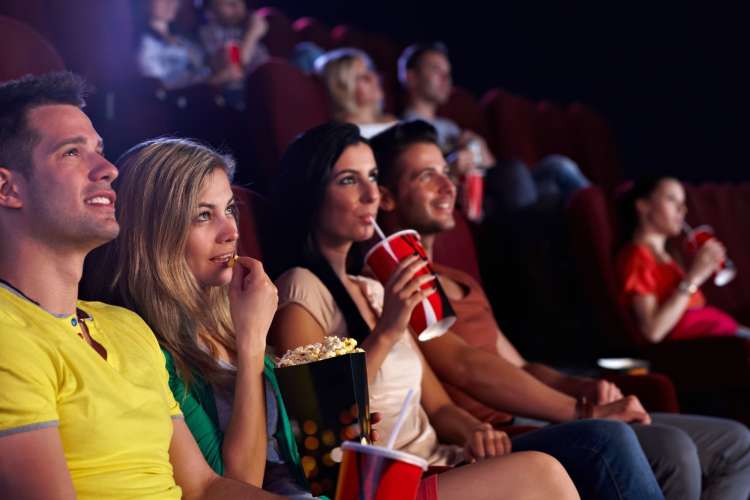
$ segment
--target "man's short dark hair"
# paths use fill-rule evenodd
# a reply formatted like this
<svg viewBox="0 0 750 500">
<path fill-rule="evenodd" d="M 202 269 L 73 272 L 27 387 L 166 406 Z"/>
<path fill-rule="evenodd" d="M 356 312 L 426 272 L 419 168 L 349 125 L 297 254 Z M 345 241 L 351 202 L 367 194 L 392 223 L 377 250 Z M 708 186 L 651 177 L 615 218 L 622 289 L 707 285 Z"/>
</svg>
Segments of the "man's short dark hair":
<svg viewBox="0 0 750 500">
<path fill-rule="evenodd" d="M 425 54 L 432 52 L 437 52 L 442 54 L 447 58 L 449 57 L 446 45 L 441 42 L 433 42 L 429 43 L 419 43 L 408 46 L 402 53 L 398 60 L 398 78 L 402 85 L 406 84 L 407 71 L 416 68 Z"/>
<path fill-rule="evenodd" d="M 388 188 L 395 192 L 399 174 L 395 165 L 398 158 L 406 149 L 415 144 L 434 144 L 437 148 L 437 131 L 433 126 L 421 119 L 399 123 L 393 126 L 371 138 L 370 143 L 374 153 L 379 174 L 379 184 Z"/>
<path fill-rule="evenodd" d="M 18 79 L 0 83 L 0 167 L 18 171 L 27 177 L 31 171 L 31 152 L 39 138 L 35 131 L 29 128 L 27 121 L 29 111 L 40 106 L 54 104 L 68 104 L 82 108 L 85 104 L 85 97 L 89 88 L 84 78 L 69 72 L 55 72 L 36 76 L 28 75 Z"/>
</svg>

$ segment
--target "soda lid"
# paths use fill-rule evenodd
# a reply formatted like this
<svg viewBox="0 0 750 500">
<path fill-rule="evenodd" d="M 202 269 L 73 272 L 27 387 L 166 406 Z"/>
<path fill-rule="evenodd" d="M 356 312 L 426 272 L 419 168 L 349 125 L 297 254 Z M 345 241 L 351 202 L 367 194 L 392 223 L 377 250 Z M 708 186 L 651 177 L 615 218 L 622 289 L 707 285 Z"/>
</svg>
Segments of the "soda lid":
<svg viewBox="0 0 750 500">
<path fill-rule="evenodd" d="M 730 265 L 728 260 L 725 268 L 719 270 L 716 274 L 714 278 L 714 284 L 720 287 L 724 286 L 733 280 L 736 275 L 736 268 Z"/>
<path fill-rule="evenodd" d="M 349 450 L 364 454 L 377 455 L 387 458 L 411 464 L 427 470 L 428 466 L 427 461 L 417 456 L 404 452 L 388 449 L 384 447 L 369 445 L 364 445 L 350 441 L 346 441 L 341 444 L 341 449 L 345 451 Z"/>
</svg>

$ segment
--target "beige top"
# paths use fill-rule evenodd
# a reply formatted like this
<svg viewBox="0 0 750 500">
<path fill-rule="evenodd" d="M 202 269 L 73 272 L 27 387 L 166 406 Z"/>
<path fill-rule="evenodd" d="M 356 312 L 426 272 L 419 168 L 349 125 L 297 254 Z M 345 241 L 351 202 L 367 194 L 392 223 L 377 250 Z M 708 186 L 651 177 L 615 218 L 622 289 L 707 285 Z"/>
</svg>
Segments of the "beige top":
<svg viewBox="0 0 750 500">
<path fill-rule="evenodd" d="M 461 447 L 450 445 L 441 445 L 420 403 L 421 397 L 422 364 L 421 355 L 411 335 L 405 330 L 384 361 L 369 388 L 371 409 L 382 414 L 382 419 L 377 428 L 384 441 L 389 437 L 408 389 L 413 389 L 415 393 L 406 418 L 395 445 L 396 449 L 416 455 L 427 460 L 430 465 L 453 465 L 463 460 Z M 279 293 L 279 309 L 290 303 L 295 303 L 305 308 L 320 324 L 327 335 L 347 336 L 345 320 L 328 289 L 311 271 L 298 267 L 288 271 L 278 278 L 276 283 Z M 382 313 L 384 290 L 379 282 L 365 277 L 351 276 L 360 286 L 371 307 L 378 317 Z"/>
</svg>

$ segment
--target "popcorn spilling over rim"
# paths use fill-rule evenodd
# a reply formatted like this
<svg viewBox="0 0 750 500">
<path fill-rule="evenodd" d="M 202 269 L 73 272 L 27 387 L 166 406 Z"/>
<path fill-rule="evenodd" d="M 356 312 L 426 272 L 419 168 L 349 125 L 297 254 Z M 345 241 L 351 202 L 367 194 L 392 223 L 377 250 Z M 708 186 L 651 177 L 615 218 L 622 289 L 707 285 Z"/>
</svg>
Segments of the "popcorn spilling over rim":
<svg viewBox="0 0 750 500">
<path fill-rule="evenodd" d="M 292 350 L 288 350 L 277 362 L 277 367 L 281 368 L 309 363 L 355 352 L 364 352 L 362 348 L 357 348 L 357 341 L 352 338 L 341 338 L 334 336 L 325 336 L 322 343 L 316 343 L 298 347 Z"/>
</svg>

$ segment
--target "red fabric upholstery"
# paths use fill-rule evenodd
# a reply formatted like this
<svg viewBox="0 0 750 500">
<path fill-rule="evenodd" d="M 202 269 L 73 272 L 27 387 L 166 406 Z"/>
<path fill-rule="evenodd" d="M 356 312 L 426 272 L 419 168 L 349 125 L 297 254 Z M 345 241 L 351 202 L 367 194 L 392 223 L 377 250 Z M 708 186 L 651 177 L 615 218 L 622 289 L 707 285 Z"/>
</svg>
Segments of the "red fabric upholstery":
<svg viewBox="0 0 750 500">
<path fill-rule="evenodd" d="M 258 10 L 257 13 L 265 18 L 268 24 L 268 32 L 262 40 L 269 52 L 272 56 L 284 59 L 289 59 L 297 42 L 297 34 L 292 28 L 290 20 L 284 13 L 273 7 L 265 7 Z"/>
<path fill-rule="evenodd" d="M 43 38 L 39 33 L 24 23 L 7 17 L 0 16 L 0 81 L 11 80 L 27 74 L 37 74 L 66 69 L 60 56 L 48 41 Z"/>
<path fill-rule="evenodd" d="M 535 138 L 542 156 L 553 154 L 561 154 L 569 157 L 575 159 L 576 152 L 574 149 L 574 143 L 568 118 L 563 108 L 551 102 L 543 101 L 536 105 L 535 122 Z"/>
<path fill-rule="evenodd" d="M 462 129 L 466 129 L 474 132 L 480 135 L 489 141 L 488 133 L 488 129 L 485 119 L 484 113 L 477 99 L 467 90 L 458 86 L 454 86 L 449 100 L 443 105 L 439 109 L 436 115 L 448 118 L 456 122 Z"/>
<path fill-rule="evenodd" d="M 738 274 L 732 282 L 723 287 L 717 287 L 709 280 L 702 289 L 709 303 L 729 312 L 742 321 L 750 321 L 750 247 L 747 237 L 750 231 L 750 184 L 734 185 L 723 185 L 708 184 L 697 187 L 686 186 L 687 204 L 688 209 L 687 222 L 694 227 L 704 224 L 712 226 L 719 240 L 726 246 L 728 254 L 738 270 Z"/>
<path fill-rule="evenodd" d="M 321 83 L 314 77 L 303 73 L 285 61 L 272 59 L 255 70 L 248 79 L 248 109 L 253 110 L 248 115 L 250 136 L 254 141 L 260 169 L 268 181 L 275 172 L 282 154 L 291 140 L 304 131 L 329 119 L 326 95 Z"/>
<path fill-rule="evenodd" d="M 631 317 L 619 304 L 614 259 L 615 234 L 611 208 L 601 188 L 597 187 L 590 187 L 575 194 L 568 208 L 568 218 L 572 249 L 577 261 L 580 280 L 584 289 L 597 325 L 601 327 L 601 333 L 613 347 L 644 346 L 645 342 L 636 329 Z"/>
<path fill-rule="evenodd" d="M 439 234 L 436 239 L 433 251 L 433 258 L 438 263 L 458 269 L 467 273 L 481 283 L 477 253 L 471 228 L 469 223 L 459 211 L 455 211 L 454 215 L 456 223 L 454 229 Z"/>
<path fill-rule="evenodd" d="M 331 31 L 330 35 L 334 47 L 355 47 L 366 51 L 367 39 L 365 34 L 359 30 L 349 25 L 336 25 Z"/>
<path fill-rule="evenodd" d="M 292 25 L 293 29 L 297 34 L 298 41 L 310 41 L 325 50 L 332 48 L 333 43 L 331 37 L 330 29 L 320 21 L 312 17 L 303 17 L 296 20 Z"/>
<path fill-rule="evenodd" d="M 32 28 L 48 40 L 52 40 L 52 31 L 53 19 L 49 16 L 47 0 L 3 0 L 0 4 L 0 16 L 6 16 L 26 24 Z"/>
<path fill-rule="evenodd" d="M 488 142 L 498 160 L 520 160 L 532 167 L 541 157 L 536 145 L 534 132 L 535 114 L 535 108 L 532 102 L 524 98 L 513 95 L 501 89 L 493 89 L 482 98 L 482 106 L 485 112 L 486 120 L 489 129 Z"/>
<path fill-rule="evenodd" d="M 614 374 L 606 375 L 605 378 L 616 384 L 622 391 L 626 395 L 636 395 L 643 405 L 646 410 L 650 412 L 661 412 L 678 413 L 680 410 L 676 391 L 673 383 L 667 376 L 654 372 L 642 375 L 626 375 Z"/>
<path fill-rule="evenodd" d="M 267 200 L 258 194 L 246 188 L 238 186 L 232 186 L 239 213 L 239 234 L 240 236 L 238 254 L 244 256 L 248 256 L 260 260 L 263 258 L 261 236 L 265 227 L 265 221 L 264 217 L 268 215 L 268 205 Z"/>
<path fill-rule="evenodd" d="M 574 152 L 573 156 L 576 160 L 584 174 L 593 182 L 608 188 L 618 185 L 622 179 L 622 170 L 618 157 L 613 133 L 609 125 L 603 117 L 590 108 L 580 103 L 574 103 L 568 107 L 568 122 L 572 130 L 572 136 Z"/>
</svg>

